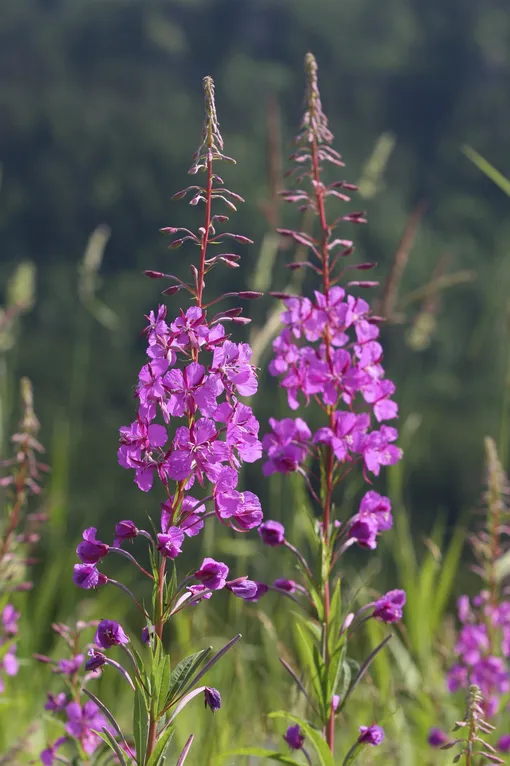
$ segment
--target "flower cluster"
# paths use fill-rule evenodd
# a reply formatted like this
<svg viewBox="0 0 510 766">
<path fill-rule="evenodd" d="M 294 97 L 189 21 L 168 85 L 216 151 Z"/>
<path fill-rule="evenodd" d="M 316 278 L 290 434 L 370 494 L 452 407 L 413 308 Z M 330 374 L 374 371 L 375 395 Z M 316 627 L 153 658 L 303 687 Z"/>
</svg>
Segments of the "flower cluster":
<svg viewBox="0 0 510 766">
<path fill-rule="evenodd" d="M 221 476 L 226 493 L 236 489 L 235 469 L 229 470 L 227 478 L 223 469 L 260 459 L 261 445 L 258 439 L 259 426 L 249 406 L 240 402 L 238 397 L 252 394 L 258 389 L 255 368 L 250 364 L 251 348 L 245 343 L 237 344 L 229 340 L 224 327 L 219 321 L 209 323 L 205 309 L 192 307 L 172 322 L 166 323 L 166 307 L 160 306 L 157 314 L 149 314 L 147 355 L 149 360 L 140 373 L 137 394 L 140 403 L 137 420 L 129 426 L 120 428 L 121 444 L 119 451 L 119 462 L 123 467 L 135 470 L 135 480 L 140 489 L 148 492 L 156 474 L 166 488 L 170 481 L 184 482 L 187 490 L 197 481 L 203 487 L 206 478 L 217 486 Z M 171 440 L 166 427 L 175 419 L 184 418 L 187 424 L 178 426 Z M 216 501 L 216 513 L 223 520 L 221 499 Z M 193 360 L 208 354 L 209 358 L 204 365 Z M 242 515 L 243 498 L 238 494 L 239 515 Z M 158 412 L 166 425 L 154 423 Z M 220 486 L 215 492 L 215 498 L 223 493 Z M 184 362 L 181 370 L 175 366 L 179 361 Z M 180 511 L 189 516 L 189 507 Z"/>
<path fill-rule="evenodd" d="M 507 668 L 507 659 L 510 655 L 510 602 L 504 601 L 494 607 L 490 604 L 489 591 L 483 591 L 471 601 L 464 595 L 458 599 L 458 615 L 462 625 L 454 650 L 457 659 L 448 671 L 447 682 L 449 691 L 454 692 L 461 688 L 467 688 L 471 683 L 479 687 L 484 697 L 485 713 L 488 718 L 493 717 L 500 707 L 500 697 L 510 692 L 510 675 Z M 494 640 L 497 635 L 497 644 Z"/>
<path fill-rule="evenodd" d="M 372 418 L 379 424 L 398 417 L 398 406 L 391 398 L 395 390 L 394 384 L 384 376 L 382 346 L 378 341 L 379 327 L 371 316 L 369 305 L 365 300 L 348 295 L 342 287 L 334 286 L 325 294 L 316 290 L 314 300 L 304 297 L 290 297 L 285 300 L 287 310 L 282 313 L 283 330 L 273 344 L 275 356 L 269 368 L 273 375 L 281 377 L 281 386 L 286 389 L 289 405 L 294 410 L 300 406 L 300 395 L 305 405 L 315 399 L 323 409 L 333 411 L 330 425 L 319 428 L 313 435 L 303 419 L 277 421 L 271 420 L 272 434 L 264 439 L 264 447 L 269 459 L 265 467 L 266 475 L 276 471 L 286 473 L 297 469 L 316 444 L 329 444 L 340 463 L 363 462 L 364 470 L 379 476 L 381 467 L 395 464 L 401 457 L 401 451 L 394 443 L 398 437 L 396 429 L 385 424 L 373 429 Z"/>
<path fill-rule="evenodd" d="M 314 290 L 312 297 L 273 293 L 284 301 L 281 332 L 273 343 L 274 356 L 269 366 L 270 375 L 279 378 L 292 411 L 314 404 L 322 416 L 322 423 L 314 432 L 302 416 L 269 421 L 271 430 L 261 441 L 266 458 L 263 468 L 264 475 L 298 473 L 304 480 L 321 516 L 315 525 L 318 561 L 311 564 L 287 538 L 282 523 L 270 519 L 259 526 L 261 541 L 272 548 L 284 547 L 297 558 L 304 584 L 279 577 L 271 588 L 291 598 L 308 611 L 311 604 L 317 634 L 313 650 L 314 664 L 308 686 L 302 684 L 302 675 L 281 661 L 320 719 L 319 727 L 330 750 L 334 753 L 335 716 L 341 712 L 349 695 L 350 674 L 346 677 L 343 695 L 336 694 L 342 672 L 331 672 L 332 657 L 346 656 L 348 638 L 370 618 L 390 624 L 400 621 L 406 598 L 402 590 L 393 590 L 332 624 L 333 569 L 344 552 L 354 544 L 369 550 L 376 549 L 378 536 L 393 527 L 390 499 L 371 489 L 365 492 L 356 511 L 345 520 L 336 518 L 335 490 L 356 463 L 361 466 L 364 479 L 371 485 L 370 474 L 378 478 L 382 467 L 394 465 L 403 455 L 396 443 L 398 430 L 386 423 L 398 417 L 398 406 L 392 398 L 396 387 L 385 375 L 379 327 L 380 317 L 374 316 L 367 301 L 350 293 L 350 288 L 373 287 L 374 282 L 350 281 L 343 288 L 339 283 L 350 268 L 368 270 L 377 264 L 369 263 L 349 266 L 338 273 L 337 266 L 354 251 L 353 242 L 335 234 L 339 225 L 365 223 L 362 213 L 346 213 L 328 222 L 327 205 L 333 201 L 350 201 L 345 192 L 357 189 L 346 181 L 323 182 L 324 165 L 343 166 L 340 155 L 331 147 L 333 137 L 321 104 L 315 58 L 309 53 L 306 58 L 307 83 L 306 110 L 292 159 L 295 167 L 286 175 L 293 175 L 299 188 L 281 192 L 285 201 L 298 204 L 301 212 L 309 212 L 318 220 L 317 233 L 278 228 L 279 234 L 290 239 L 307 252 L 309 260 L 290 263 L 292 269 L 308 268 L 320 278 L 322 288 Z M 360 728 L 360 735 L 343 762 L 347 763 L 364 744 L 379 745 L 385 739 L 382 729 L 376 725 Z M 284 739 L 292 749 L 302 748 L 300 725 L 290 727 Z M 337 678 L 318 692 L 313 678 Z"/>
<path fill-rule="evenodd" d="M 510 689 L 510 673 L 508 667 L 510 656 L 510 602 L 505 596 L 508 590 L 502 586 L 503 580 L 497 570 L 508 549 L 508 515 L 507 499 L 510 494 L 510 488 L 492 439 L 487 438 L 485 443 L 487 470 L 487 491 L 484 497 L 485 512 L 483 525 L 470 540 L 477 563 L 473 568 L 485 585 L 476 596 L 461 595 L 456 603 L 460 626 L 453 652 L 455 659 L 448 669 L 446 679 L 448 691 L 454 693 L 463 690 L 477 689 L 479 694 L 478 704 L 485 718 L 492 720 L 502 711 L 503 699 L 508 708 L 507 700 Z M 429 734 L 428 743 L 435 747 L 440 747 L 446 734 L 439 729 L 433 728 Z M 508 735 L 502 735 L 497 748 L 502 752 L 506 752 L 510 742 Z"/>
<path fill-rule="evenodd" d="M 447 678 L 448 687 L 451 692 L 474 684 L 480 689 L 484 700 L 484 714 L 491 719 L 499 709 L 501 696 L 510 692 L 510 676 L 507 665 L 510 654 L 510 602 L 504 596 L 505 590 L 501 588 L 500 579 L 497 573 L 498 562 L 505 550 L 508 533 L 506 523 L 508 516 L 506 501 L 509 491 L 508 482 L 500 463 L 494 443 L 488 438 L 486 444 L 488 490 L 485 499 L 487 509 L 485 524 L 471 540 L 477 563 L 476 570 L 487 585 L 471 600 L 466 594 L 460 597 L 457 604 L 459 621 L 461 626 L 454 649 L 455 662 L 449 670 Z"/>
<path fill-rule="evenodd" d="M 221 523 L 243 533 L 261 525 L 263 514 L 258 496 L 237 486 L 241 464 L 254 462 L 262 456 L 258 423 L 249 405 L 241 400 L 257 391 L 257 376 L 249 344 L 232 340 L 226 330 L 227 323 L 240 326 L 249 322 L 238 307 L 214 313 L 209 309 L 221 299 L 234 297 L 250 301 L 261 294 L 251 291 L 232 292 L 205 303 L 205 275 L 219 262 L 235 268 L 240 255 L 226 252 L 213 255 L 211 250 L 229 239 L 243 245 L 252 242 L 242 235 L 216 230 L 229 220 L 225 214 L 212 211 L 216 202 L 235 210 L 235 202 L 243 199 L 225 188 L 213 165 L 220 160 L 234 162 L 225 155 L 216 113 L 213 81 L 208 77 L 204 79 L 206 116 L 201 143 L 193 158 L 192 175 L 205 171 L 205 185 L 192 185 L 173 196 L 179 200 L 191 193 L 190 205 L 204 204 L 205 220 L 196 233 L 175 226 L 161 230 L 174 238 L 169 249 L 177 249 L 187 241 L 199 249 L 198 267 L 191 264 L 192 284 L 188 284 L 173 275 L 152 271 L 145 272 L 151 279 L 169 279 L 173 284 L 162 292 L 167 296 L 183 290 L 191 296 L 192 305 L 170 318 L 164 305 L 149 313 L 144 333 L 147 339 L 146 360 L 140 371 L 136 387 L 137 415 L 131 424 L 120 428 L 119 465 L 134 472 L 134 480 L 139 489 L 148 493 L 157 481 L 165 492 L 158 514 L 161 519 L 152 534 L 127 518 L 116 524 L 111 545 L 100 540 L 94 527 L 86 529 L 76 551 L 80 562 L 74 566 L 73 581 L 86 590 L 110 583 L 126 593 L 143 616 L 142 642 L 148 646 L 152 657 L 146 669 L 131 650 L 129 638 L 120 625 L 111 619 L 100 622 L 85 670 L 93 673 L 107 665 L 114 665 L 135 692 L 135 716 L 142 697 L 147 716 L 147 731 L 142 743 L 139 730 L 133 733 L 137 750 L 143 749 L 148 761 L 158 748 L 159 757 L 164 759 L 170 724 L 183 707 L 198 694 L 203 692 L 205 704 L 213 713 L 222 706 L 218 690 L 196 685 L 210 666 L 241 638 L 237 635 L 206 663 L 210 648 L 182 660 L 186 672 L 174 668 L 176 681 L 167 689 L 158 689 L 153 678 L 168 679 L 172 673 L 170 659 L 163 648 L 164 628 L 169 619 L 183 609 L 210 598 L 215 591 L 226 590 L 244 600 L 255 601 L 269 588 L 244 576 L 229 579 L 229 566 L 208 556 L 193 574 L 178 578 L 176 568 L 169 578 L 168 567 L 180 556 L 187 538 L 199 535 L 207 518 L 216 516 Z M 102 573 L 97 566 L 110 554 L 125 556 L 151 582 L 153 594 L 150 608 L 141 604 L 126 586 Z M 146 570 L 124 544 L 144 537 L 149 543 L 149 566 Z M 113 646 L 118 646 L 130 657 L 134 676 L 104 653 Z M 177 762 L 183 763 L 194 739 L 191 735 Z"/>
<path fill-rule="evenodd" d="M 40 494 L 40 475 L 49 468 L 39 461 L 39 454 L 45 451 L 37 438 L 39 423 L 34 411 L 32 386 L 28 379 L 24 378 L 20 381 L 23 412 L 17 431 L 12 436 L 13 456 L 0 462 L 0 467 L 6 471 L 0 479 L 0 487 L 5 487 L 7 491 L 6 516 L 0 520 L 0 591 L 3 607 L 0 617 L 0 693 L 5 691 L 6 677 L 16 676 L 18 669 L 18 661 L 16 655 L 16 637 L 20 615 L 18 609 L 20 594 L 33 588 L 27 569 L 36 562 L 31 555 L 31 549 L 39 541 L 39 530 L 46 517 L 42 511 L 28 512 L 28 504 L 32 497 Z"/>
<path fill-rule="evenodd" d="M 40 494 L 40 482 L 41 474 L 49 470 L 48 466 L 40 461 L 39 456 L 44 450 L 37 437 L 40 426 L 34 410 L 32 385 L 27 378 L 22 378 L 20 387 L 23 412 L 17 432 L 12 435 L 13 457 L 0 461 L 0 468 L 5 470 L 4 476 L 0 477 L 0 486 L 8 489 L 7 516 L 0 520 L 0 591 L 9 593 L 29 590 L 32 586 L 32 582 L 26 579 L 27 569 L 34 562 L 29 555 L 30 549 L 39 539 L 39 528 L 46 519 L 46 514 L 40 511 L 27 513 L 29 499 Z"/>
<path fill-rule="evenodd" d="M 251 397 L 257 390 L 257 375 L 251 360 L 252 351 L 249 345 L 232 341 L 225 328 L 225 323 L 246 324 L 249 320 L 241 316 L 241 308 L 229 309 L 211 316 L 207 310 L 218 301 L 203 303 L 204 275 L 219 261 L 235 267 L 240 256 L 230 253 L 207 255 L 207 249 L 230 239 L 242 244 L 251 243 L 247 237 L 229 232 L 218 233 L 215 228 L 229 220 L 225 214 L 211 214 L 211 204 L 217 199 L 235 210 L 234 201 L 243 201 L 239 196 L 224 188 L 222 180 L 212 170 L 213 160 L 232 160 L 225 156 L 214 105 L 212 80 L 204 80 L 207 116 L 202 143 L 195 156 L 191 174 L 205 169 L 208 174 L 208 187 L 191 186 L 175 195 L 179 199 L 192 192 L 191 205 L 207 200 L 205 225 L 195 234 L 187 229 L 168 227 L 162 230 L 171 235 L 179 235 L 169 247 L 176 248 L 188 240 L 200 248 L 200 268 L 191 267 L 196 279 L 194 285 L 186 284 L 176 277 L 152 271 L 146 273 L 153 278 L 167 277 L 175 283 L 165 293 L 187 290 L 196 303 L 169 321 L 164 305 L 149 314 L 145 332 L 147 339 L 147 362 L 140 371 L 136 391 L 138 410 L 135 422 L 120 429 L 121 443 L 118 453 L 119 464 L 134 471 L 136 483 L 141 490 L 149 492 L 156 476 L 169 496 L 164 505 L 164 523 L 157 547 L 163 555 L 174 559 L 181 551 L 184 538 L 200 533 L 206 509 L 205 502 L 186 494 L 196 483 L 202 487 L 208 482 L 213 486 L 206 499 L 213 502 L 215 514 L 221 522 L 243 532 L 258 526 L 263 518 L 260 501 L 254 493 L 237 489 L 239 468 L 245 462 L 252 463 L 262 456 L 262 447 L 258 437 L 259 425 L 249 405 L 241 401 L 240 397 Z M 261 293 L 241 291 L 221 297 L 257 298 Z M 170 483 L 175 483 L 176 491 L 171 492 Z"/>
<path fill-rule="evenodd" d="M 87 653 L 92 656 L 102 644 L 98 642 L 101 625 L 96 622 L 87 622 L 79 621 L 73 628 L 63 624 L 53 624 L 54 631 L 65 643 L 68 649 L 67 655 L 58 660 L 42 655 L 36 655 L 36 659 L 50 666 L 55 675 L 59 676 L 65 689 L 56 693 L 48 693 L 44 707 L 47 712 L 63 721 L 65 734 L 47 746 L 40 754 L 41 763 L 45 766 L 51 766 L 59 760 L 58 751 L 65 746 L 91 757 L 103 744 L 103 739 L 96 733 L 105 729 L 114 737 L 116 732 L 95 702 L 84 695 L 83 689 L 89 680 L 98 676 L 99 666 L 90 667 L 90 662 L 86 662 Z M 94 643 L 82 643 L 82 633 L 93 628 L 97 629 Z M 128 754 L 133 755 L 128 748 Z"/>
<path fill-rule="evenodd" d="M 15 609 L 12 604 L 8 604 L 3 608 L 0 619 L 0 693 L 4 691 L 5 685 L 5 676 L 15 676 L 18 671 L 18 661 L 16 657 L 16 650 L 15 637 L 18 631 L 18 622 L 20 615 Z"/>
</svg>

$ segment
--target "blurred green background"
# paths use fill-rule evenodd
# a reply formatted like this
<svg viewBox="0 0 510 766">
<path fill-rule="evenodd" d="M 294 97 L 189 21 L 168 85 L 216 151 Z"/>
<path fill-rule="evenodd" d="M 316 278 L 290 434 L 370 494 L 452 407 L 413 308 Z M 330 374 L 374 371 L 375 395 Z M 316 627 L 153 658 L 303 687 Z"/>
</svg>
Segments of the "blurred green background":
<svg viewBox="0 0 510 766">
<path fill-rule="evenodd" d="M 232 219 L 232 230 L 255 239 L 255 246 L 244 248 L 241 270 L 215 269 L 208 286 L 212 292 L 246 288 L 283 289 L 290 277 L 269 233 L 275 223 L 295 221 L 273 198 L 303 109 L 303 54 L 312 49 L 318 60 L 323 104 L 346 164 L 345 178 L 362 186 L 350 209 L 367 209 L 369 225 L 354 229 L 358 260 L 377 260 L 386 298 L 399 263 L 407 260 L 384 332 L 388 373 L 397 383 L 406 452 L 403 472 L 394 479 L 416 538 L 429 534 L 439 513 L 447 532 L 478 499 L 483 475 L 483 436 L 494 435 L 506 458 L 510 315 L 509 200 L 461 151 L 469 144 L 504 173 L 509 173 L 510 18 L 504 0 L 385 0 L 55 0 L 4 0 L 0 4 L 0 287 L 3 306 L 13 301 L 12 292 L 34 277 L 34 299 L 1 342 L 2 452 L 17 417 L 17 380 L 25 374 L 34 382 L 36 407 L 53 474 L 49 481 L 50 529 L 42 541 L 41 588 L 32 601 L 31 624 L 43 651 L 50 640 L 45 618 L 70 618 L 78 595 L 66 582 L 78 538 L 84 526 L 97 525 L 106 541 L 116 520 L 158 513 L 158 496 L 141 494 L 115 460 L 119 426 L 134 419 L 133 387 L 143 359 L 143 315 L 158 305 L 160 284 L 140 275 L 146 267 L 185 274 L 191 250 L 169 251 L 159 228 L 170 225 L 197 226 L 196 210 L 169 198 L 187 184 L 186 173 L 199 140 L 202 121 L 201 77 L 210 73 L 216 81 L 217 106 L 226 149 L 239 163 L 224 173 L 229 186 L 248 201 Z M 254 534 L 239 539 L 213 529 L 189 551 L 190 561 L 213 550 L 238 558 L 238 570 L 262 578 L 269 563 Z M 302 501 L 297 487 L 261 483 L 260 463 L 246 470 L 245 484 L 260 492 L 267 516 L 292 524 Z M 259 358 L 261 393 L 253 403 L 263 426 L 270 415 L 283 416 L 288 408 L 265 371 L 267 352 Z M 269 296 L 252 307 L 254 341 L 275 303 Z M 386 571 L 393 588 L 394 555 L 388 551 Z M 239 612 L 235 603 L 226 619 L 235 631 Z M 104 610 L 117 600 L 113 594 L 102 601 Z M 276 577 L 281 563 L 269 556 Z M 218 614 L 219 626 L 225 631 L 225 614 Z M 167 300 L 172 315 L 179 303 Z"/>
</svg>

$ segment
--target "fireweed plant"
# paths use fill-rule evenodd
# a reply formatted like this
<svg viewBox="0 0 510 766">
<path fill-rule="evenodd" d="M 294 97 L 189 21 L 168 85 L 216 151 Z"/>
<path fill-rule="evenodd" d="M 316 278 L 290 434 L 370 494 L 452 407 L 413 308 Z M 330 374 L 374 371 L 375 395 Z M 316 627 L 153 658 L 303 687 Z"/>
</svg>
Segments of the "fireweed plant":
<svg viewBox="0 0 510 766">
<path fill-rule="evenodd" d="M 120 664 L 99 654 L 99 650 L 102 646 L 102 636 L 98 627 L 98 621 L 84 622 L 80 621 L 73 627 L 59 623 L 52 626 L 53 630 L 62 640 L 66 647 L 65 655 L 56 660 L 41 654 L 35 655 L 35 659 L 48 665 L 60 682 L 55 691 L 48 692 L 44 709 L 63 728 L 62 735 L 40 752 L 40 760 L 44 766 L 51 766 L 56 762 L 70 763 L 67 759 L 63 761 L 62 750 L 66 745 L 74 750 L 74 755 L 86 764 L 103 744 L 103 739 L 99 733 L 105 730 L 113 737 L 116 733 L 115 728 L 94 701 L 88 698 L 85 688 L 88 681 L 97 677 L 101 672 L 101 667 L 107 662 L 125 674 L 132 687 L 133 683 Z M 95 642 L 84 642 L 82 635 L 90 632 L 96 627 Z M 121 741 L 119 745 L 129 756 L 133 752 L 125 742 Z M 96 655 L 101 657 L 100 662 L 95 662 Z"/>
<path fill-rule="evenodd" d="M 501 464 L 494 441 L 488 437 L 485 441 L 487 473 L 487 488 L 483 501 L 484 522 L 479 530 L 470 540 L 476 562 L 473 569 L 483 582 L 483 589 L 471 600 L 466 594 L 459 597 L 457 605 L 460 628 L 454 648 L 455 659 L 447 671 L 447 688 L 452 694 L 475 687 L 481 692 L 478 702 L 483 717 L 489 722 L 487 732 L 508 725 L 507 721 L 510 690 L 510 673 L 508 663 L 510 656 L 510 602 L 507 597 L 508 591 L 505 581 L 508 574 L 508 542 L 510 534 L 508 500 L 510 493 L 509 483 Z M 428 741 L 433 747 L 442 747 L 449 738 L 441 729 L 433 728 L 429 734 Z M 510 753 L 510 734 L 505 734 L 497 741 L 497 749 L 504 753 Z"/>
<path fill-rule="evenodd" d="M 401 618 L 406 593 L 396 589 L 355 611 L 342 612 L 340 576 L 335 578 L 335 570 L 342 556 L 354 545 L 374 551 L 379 534 L 392 527 L 391 501 L 371 488 L 371 476 L 379 477 L 381 467 L 394 464 L 401 458 L 396 429 L 386 424 L 398 416 L 397 404 L 391 399 L 396 386 L 384 376 L 382 348 L 378 340 L 380 318 L 371 314 L 368 302 L 347 292 L 350 287 L 371 287 L 377 283 L 362 281 L 341 282 L 350 269 L 369 270 L 376 264 L 365 263 L 343 267 L 344 259 L 353 253 L 353 243 L 336 232 L 346 224 L 364 224 L 363 213 L 346 213 L 330 218 L 329 203 L 350 201 L 346 193 L 357 188 L 343 181 L 324 182 L 325 166 L 344 167 L 340 156 L 332 147 L 333 137 L 321 104 L 315 58 L 309 53 L 306 58 L 307 89 L 305 113 L 292 158 L 297 189 L 281 192 L 285 201 L 298 204 L 301 211 L 311 211 L 319 221 L 316 235 L 282 228 L 278 232 L 308 249 L 311 259 L 290 264 L 291 269 L 309 268 L 321 281 L 312 298 L 274 294 L 284 300 L 283 329 L 273 344 L 274 356 L 269 369 L 287 393 L 289 407 L 295 411 L 315 405 L 322 415 L 323 425 L 313 433 L 303 416 L 270 421 L 271 430 L 262 440 L 266 458 L 263 473 L 300 474 L 320 515 L 314 521 L 318 559 L 311 563 L 287 538 L 282 524 L 268 519 L 258 528 L 263 544 L 291 552 L 301 573 L 301 582 L 280 578 L 271 586 L 303 607 L 305 614 L 297 623 L 297 634 L 307 656 L 307 667 L 299 670 L 280 660 L 307 700 L 313 723 L 284 712 L 271 714 L 293 720 L 284 738 L 291 751 L 300 751 L 311 764 L 310 746 L 315 749 L 321 763 L 339 763 L 335 758 L 335 725 L 351 694 L 377 652 L 385 645 L 389 635 L 361 666 L 348 657 L 348 643 L 368 618 L 394 624 Z M 341 518 L 334 500 L 335 491 L 356 465 L 361 466 L 364 480 L 369 485 L 356 512 L 349 519 Z M 353 762 L 363 747 L 379 745 L 385 737 L 381 726 L 361 725 L 358 740 L 344 748 L 344 765 Z M 249 747 L 241 752 L 288 763 L 298 763 L 287 753 Z M 318 465 L 320 476 L 312 473 Z"/>
<path fill-rule="evenodd" d="M 32 588 L 32 583 L 29 579 L 29 569 L 35 562 L 32 556 L 32 549 L 39 539 L 39 529 L 47 517 L 41 510 L 30 510 L 30 505 L 40 493 L 40 475 L 48 470 L 48 466 L 39 461 L 39 455 L 45 451 L 37 438 L 40 425 L 34 411 L 32 385 L 26 377 L 21 379 L 21 395 L 23 414 L 17 430 L 11 437 L 13 455 L 0 463 L 3 475 L 0 479 L 0 486 L 6 492 L 5 514 L 0 521 L 0 693 L 5 693 L 7 677 L 17 675 L 19 665 L 16 654 L 16 638 L 18 631 L 22 594 Z"/>
<path fill-rule="evenodd" d="M 204 78 L 205 116 L 201 142 L 189 173 L 206 177 L 202 185 L 192 185 L 173 196 L 179 200 L 191 194 L 191 206 L 204 206 L 203 222 L 197 232 L 172 226 L 161 230 L 174 237 L 170 249 L 189 243 L 197 247 L 199 265 L 191 264 L 192 281 L 188 284 L 173 275 L 152 271 L 145 272 L 152 279 L 169 279 L 172 283 L 163 294 L 188 293 L 192 305 L 169 320 L 165 305 L 147 316 L 147 362 L 140 371 L 136 392 L 138 411 L 134 422 L 120 429 L 119 464 L 135 473 L 134 480 L 139 489 L 147 493 L 157 483 L 165 493 L 157 525 L 150 531 L 138 529 L 131 520 L 118 521 L 111 546 L 97 539 L 95 528 L 86 529 L 76 551 L 81 562 L 74 567 L 73 581 L 85 590 L 110 584 L 126 592 L 144 618 L 142 638 L 149 648 L 149 662 L 142 658 L 121 626 L 113 620 L 100 621 L 86 669 L 97 670 L 108 663 L 108 649 L 121 645 L 131 666 L 128 670 L 117 664 L 134 696 L 133 733 L 128 742 L 113 714 L 91 692 L 86 692 L 112 725 L 97 728 L 123 765 L 156 766 L 164 762 L 177 714 L 197 696 L 214 712 L 222 705 L 219 691 L 199 684 L 207 670 L 239 640 L 238 634 L 213 656 L 209 647 L 180 661 L 172 670 L 164 645 L 164 625 L 181 610 L 192 609 L 222 588 L 243 599 L 257 600 L 260 587 L 245 576 L 229 580 L 228 565 L 207 557 L 193 573 L 177 574 L 176 561 L 188 537 L 197 536 L 212 516 L 241 533 L 257 527 L 262 521 L 261 503 L 254 493 L 237 489 L 239 467 L 245 462 L 253 462 L 262 456 L 258 421 L 240 397 L 251 396 L 257 389 L 256 369 L 250 364 L 251 348 L 245 343 L 233 343 L 226 330 L 227 324 L 246 325 L 249 321 L 238 307 L 212 314 L 211 307 L 225 297 L 253 299 L 261 295 L 251 291 L 231 293 L 215 298 L 205 298 L 205 277 L 216 264 L 238 267 L 239 254 L 223 251 L 225 240 L 249 245 L 250 239 L 230 232 L 218 233 L 217 229 L 229 220 L 224 210 L 235 210 L 242 197 L 226 189 L 215 168 L 219 162 L 235 162 L 224 154 L 215 105 L 213 80 Z M 152 605 L 140 604 L 128 588 L 101 572 L 98 566 L 109 554 L 121 554 L 153 583 Z M 148 565 L 144 566 L 123 546 L 138 537 L 148 541 Z M 194 738 L 192 732 L 177 762 L 184 764 Z"/>
</svg>

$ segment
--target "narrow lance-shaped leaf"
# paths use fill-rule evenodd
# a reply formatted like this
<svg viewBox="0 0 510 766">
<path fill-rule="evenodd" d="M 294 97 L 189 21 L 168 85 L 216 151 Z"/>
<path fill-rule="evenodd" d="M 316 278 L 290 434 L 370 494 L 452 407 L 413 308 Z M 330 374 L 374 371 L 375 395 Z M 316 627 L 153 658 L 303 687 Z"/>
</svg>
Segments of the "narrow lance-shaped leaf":
<svg viewBox="0 0 510 766">
<path fill-rule="evenodd" d="M 290 720 L 299 725 L 308 740 L 313 746 L 316 752 L 320 766 L 335 766 L 334 757 L 329 748 L 321 733 L 312 727 L 309 723 L 297 716 L 283 711 L 277 711 L 269 714 L 269 718 L 281 718 Z"/>
<path fill-rule="evenodd" d="M 362 679 L 376 656 L 385 646 L 391 638 L 393 634 L 388 634 L 383 640 L 370 654 L 362 664 L 358 673 L 352 684 L 348 690 L 343 700 L 341 701 L 338 709 L 341 710 L 344 706 L 347 700 Z"/>
</svg>

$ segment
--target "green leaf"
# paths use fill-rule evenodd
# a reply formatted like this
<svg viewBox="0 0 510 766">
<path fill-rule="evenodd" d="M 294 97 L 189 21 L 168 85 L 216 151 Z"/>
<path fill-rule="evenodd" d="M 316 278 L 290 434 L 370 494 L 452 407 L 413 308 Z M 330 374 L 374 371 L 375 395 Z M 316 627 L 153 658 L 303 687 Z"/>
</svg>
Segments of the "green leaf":
<svg viewBox="0 0 510 766">
<path fill-rule="evenodd" d="M 155 634 L 154 639 L 154 651 L 152 660 L 151 681 L 151 702 L 154 715 L 158 716 L 164 707 L 170 682 L 171 669 L 170 662 L 170 656 L 165 653 L 163 647 L 161 640 Z"/>
<path fill-rule="evenodd" d="M 323 697 L 320 673 L 316 672 L 314 650 L 316 650 L 316 644 L 314 638 L 299 624 L 297 624 L 295 636 L 297 647 L 301 655 L 301 667 L 307 668 L 316 699 L 323 715 Z"/>
<path fill-rule="evenodd" d="M 114 728 L 117 732 L 120 738 L 126 743 L 126 739 L 118 723 L 115 718 L 111 712 L 100 699 L 87 689 L 83 688 L 82 690 L 100 709 L 108 719 Z"/>
<path fill-rule="evenodd" d="M 349 766 L 354 763 L 357 757 L 363 748 L 363 745 L 356 743 L 349 751 L 346 756 L 341 766 Z"/>
<path fill-rule="evenodd" d="M 168 725 L 159 735 L 156 746 L 146 766 L 162 766 L 166 758 L 166 753 L 172 737 L 174 733 L 174 728 Z"/>
<path fill-rule="evenodd" d="M 189 656 L 180 661 L 174 669 L 169 680 L 169 687 L 165 699 L 164 707 L 168 706 L 175 697 L 187 686 L 195 672 L 203 663 L 212 650 L 212 646 L 207 648 Z"/>
<path fill-rule="evenodd" d="M 147 744 L 149 721 L 149 717 L 144 694 L 137 681 L 136 686 L 133 714 L 133 733 L 137 758 L 137 763 L 141 766 L 145 763 L 145 759 L 147 748 Z"/>
<path fill-rule="evenodd" d="M 492 165 L 471 147 L 466 144 L 463 148 L 463 153 L 477 166 L 479 170 L 498 186 L 504 193 L 510 196 L 510 180 L 504 176 Z"/>
<path fill-rule="evenodd" d="M 129 763 L 126 759 L 126 754 L 123 752 L 118 743 L 110 732 L 105 728 L 101 731 L 91 729 L 96 733 L 105 741 L 110 748 L 116 755 L 120 762 L 121 766 L 127 766 L 131 763 L 131 759 L 129 759 Z"/>
<path fill-rule="evenodd" d="M 335 766 L 334 758 L 326 742 L 320 733 L 304 720 L 296 716 L 285 711 L 277 711 L 269 714 L 269 718 L 282 718 L 290 720 L 298 724 L 309 741 L 314 747 L 318 757 L 320 766 Z"/>
<path fill-rule="evenodd" d="M 380 652 L 392 637 L 392 634 L 388 634 L 372 651 L 363 663 L 349 688 L 343 700 L 341 700 L 338 710 L 339 711 L 343 708 L 348 698 L 360 682 L 372 663 Z"/>
<path fill-rule="evenodd" d="M 221 763 L 224 759 L 239 755 L 259 757 L 294 766 L 302 766 L 302 762 L 298 761 L 287 755 L 282 754 L 278 752 L 263 748 L 251 747 L 235 750 L 226 752 L 214 758 L 213 762 Z"/>
<path fill-rule="evenodd" d="M 338 577 L 331 600 L 330 607 L 328 631 L 328 642 L 330 654 L 333 654 L 335 650 L 342 624 L 341 580 Z"/>
<path fill-rule="evenodd" d="M 352 668 L 350 663 L 345 659 L 342 660 L 338 667 L 339 671 L 336 677 L 331 696 L 336 693 L 339 697 L 341 702 L 347 693 L 351 685 L 352 679 Z M 341 678 L 341 684 L 339 683 Z"/>
</svg>

